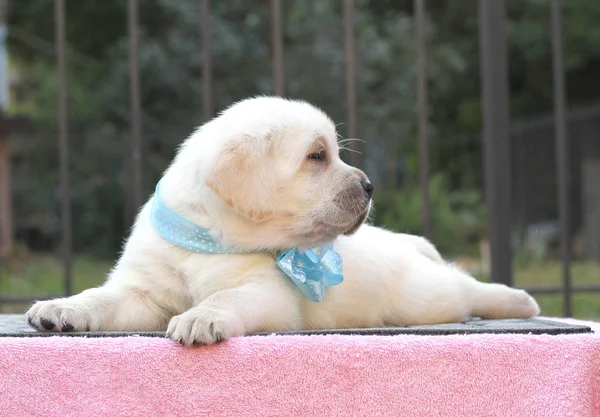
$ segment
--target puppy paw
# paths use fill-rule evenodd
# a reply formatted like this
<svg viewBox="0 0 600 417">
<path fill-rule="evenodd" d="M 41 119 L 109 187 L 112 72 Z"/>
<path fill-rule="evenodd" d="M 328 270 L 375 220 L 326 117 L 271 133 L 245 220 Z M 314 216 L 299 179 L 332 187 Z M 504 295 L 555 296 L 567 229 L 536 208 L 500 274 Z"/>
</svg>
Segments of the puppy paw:
<svg viewBox="0 0 600 417">
<path fill-rule="evenodd" d="M 202 307 L 197 307 L 172 318 L 169 323 L 166 336 L 175 341 L 184 345 L 200 344 L 209 345 L 225 340 L 231 337 L 240 336 L 244 335 L 244 326 L 242 321 L 233 314 L 222 310 Z"/>
<path fill-rule="evenodd" d="M 526 291 L 509 287 L 503 284 L 493 283 L 487 283 L 485 284 L 474 281 L 477 285 L 477 289 L 473 294 L 474 306 L 472 311 L 473 315 L 488 319 L 509 319 L 518 318 L 523 319 L 530 318 L 539 314 L 541 310 L 534 298 L 529 295 Z"/>
<path fill-rule="evenodd" d="M 513 289 L 514 293 L 512 300 L 512 308 L 516 315 L 519 317 L 527 318 L 539 315 L 540 311 L 539 305 L 534 298 L 529 295 L 526 291 Z"/>
<path fill-rule="evenodd" d="M 83 306 L 73 302 L 68 299 L 55 299 L 57 300 L 42 301 L 36 302 L 25 314 L 28 324 L 37 330 L 42 331 L 55 331 L 59 332 L 82 331 L 89 331 L 92 323 L 92 320 L 88 310 Z"/>
</svg>

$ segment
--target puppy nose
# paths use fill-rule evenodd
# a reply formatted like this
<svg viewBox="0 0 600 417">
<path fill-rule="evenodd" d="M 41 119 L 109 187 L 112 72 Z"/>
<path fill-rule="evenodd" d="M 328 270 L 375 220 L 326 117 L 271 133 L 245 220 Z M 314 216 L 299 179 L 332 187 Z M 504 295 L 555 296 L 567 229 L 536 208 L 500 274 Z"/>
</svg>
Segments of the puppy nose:
<svg viewBox="0 0 600 417">
<path fill-rule="evenodd" d="M 363 179 L 361 182 L 361 184 L 363 188 L 367 194 L 369 198 L 371 198 L 373 193 L 373 186 L 371 182 L 367 179 Z"/>
</svg>

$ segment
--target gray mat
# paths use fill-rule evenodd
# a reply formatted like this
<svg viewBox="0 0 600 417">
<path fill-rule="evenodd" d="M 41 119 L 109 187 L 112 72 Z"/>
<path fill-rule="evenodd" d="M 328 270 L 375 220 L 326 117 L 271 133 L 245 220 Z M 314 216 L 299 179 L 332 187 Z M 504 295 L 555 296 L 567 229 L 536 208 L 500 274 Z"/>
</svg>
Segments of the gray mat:
<svg viewBox="0 0 600 417">
<path fill-rule="evenodd" d="M 567 324 L 548 320 L 532 319 L 483 320 L 478 318 L 474 318 L 466 322 L 435 325 L 399 327 L 348 329 L 330 329 L 303 331 L 277 332 L 278 335 L 321 335 L 330 334 L 353 335 L 399 335 L 403 334 L 424 335 L 483 334 L 546 334 L 550 335 L 567 334 L 593 333 L 590 327 L 586 326 Z M 76 337 L 123 337 L 130 336 L 165 337 L 165 332 L 38 332 L 28 326 L 23 315 L 0 315 L 0 337 L 42 337 L 53 336 Z M 257 333 L 248 336 L 262 336 L 274 333 Z"/>
</svg>

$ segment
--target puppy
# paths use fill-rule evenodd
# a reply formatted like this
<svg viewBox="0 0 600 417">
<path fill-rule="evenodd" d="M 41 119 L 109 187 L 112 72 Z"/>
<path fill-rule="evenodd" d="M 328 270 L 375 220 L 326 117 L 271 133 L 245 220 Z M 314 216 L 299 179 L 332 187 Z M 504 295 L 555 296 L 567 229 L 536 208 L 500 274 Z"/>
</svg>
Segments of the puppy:
<svg viewBox="0 0 600 417">
<path fill-rule="evenodd" d="M 160 183 L 160 188 L 141 210 L 122 254 L 104 285 L 70 297 L 35 303 L 26 314 L 30 326 L 43 331 L 161 331 L 182 344 L 210 344 L 247 333 L 308 329 L 421 325 L 462 321 L 473 315 L 488 318 L 526 318 L 540 313 L 537 303 L 526 292 L 501 285 L 481 283 L 442 259 L 435 247 L 422 237 L 394 233 L 364 224 L 369 213 L 373 188 L 364 173 L 340 160 L 335 125 L 325 113 L 307 103 L 272 97 L 259 97 L 238 102 L 201 127 L 184 142 Z M 292 247 L 298 256 L 325 243 L 334 243 L 328 254 L 342 259 L 343 282 L 327 287 L 323 300 L 313 300 L 284 272 L 276 257 Z M 177 242 L 153 223 L 153 209 L 160 201 L 172 215 L 206 231 L 209 240 L 226 251 L 195 251 Z"/>
</svg>

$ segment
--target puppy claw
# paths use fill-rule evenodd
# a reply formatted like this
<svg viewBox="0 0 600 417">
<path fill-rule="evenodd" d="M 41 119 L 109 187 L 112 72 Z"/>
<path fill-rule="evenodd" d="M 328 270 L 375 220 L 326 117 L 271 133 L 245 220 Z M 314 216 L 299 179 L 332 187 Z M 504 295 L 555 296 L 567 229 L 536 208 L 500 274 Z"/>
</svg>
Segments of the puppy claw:
<svg viewBox="0 0 600 417">
<path fill-rule="evenodd" d="M 51 321 L 44 318 L 41 318 L 40 323 L 43 328 L 47 330 L 52 330 L 54 327 L 54 323 Z"/>
<path fill-rule="evenodd" d="M 62 327 L 61 326 L 61 331 L 64 332 L 68 332 L 73 330 L 74 328 L 74 326 L 68 323 L 64 323 Z"/>
<path fill-rule="evenodd" d="M 26 320 L 29 325 L 37 330 L 44 331 L 57 331 L 61 332 L 80 331 L 88 331 L 93 323 L 87 306 L 76 303 L 68 299 L 53 300 L 36 302 L 29 310 L 26 314 Z"/>
</svg>

